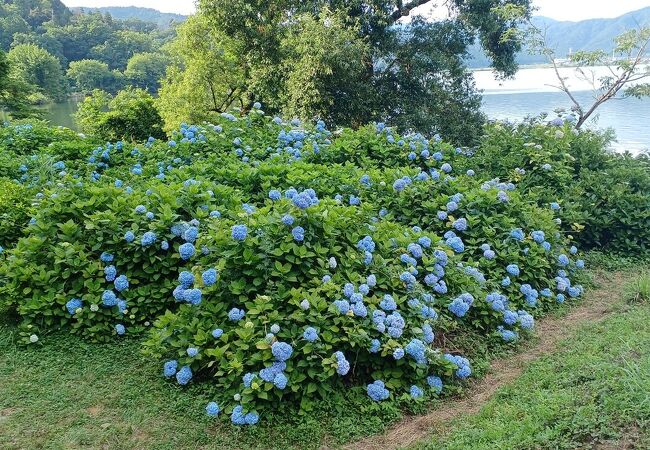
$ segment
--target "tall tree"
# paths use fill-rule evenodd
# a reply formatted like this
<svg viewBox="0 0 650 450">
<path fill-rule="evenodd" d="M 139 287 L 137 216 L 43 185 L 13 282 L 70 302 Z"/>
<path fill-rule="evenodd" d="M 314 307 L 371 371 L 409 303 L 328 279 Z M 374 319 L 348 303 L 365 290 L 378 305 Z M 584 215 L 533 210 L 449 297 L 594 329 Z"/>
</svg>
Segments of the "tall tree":
<svg viewBox="0 0 650 450">
<path fill-rule="evenodd" d="M 268 110 L 299 114 L 305 118 L 322 117 L 343 125 L 352 125 L 373 120 L 388 120 L 406 130 L 417 128 L 427 132 L 439 131 L 459 143 L 470 143 L 481 120 L 478 110 L 479 100 L 470 77 L 466 73 L 462 59 L 470 46 L 477 38 L 491 59 L 495 70 L 502 76 L 511 76 L 516 69 L 515 55 L 520 48 L 518 37 L 510 32 L 530 11 L 530 0 L 446 0 L 442 6 L 447 6 L 450 18 L 442 22 L 427 22 L 417 19 L 405 22 L 417 7 L 435 6 L 438 2 L 423 0 L 331 0 L 327 1 L 273 0 L 233 0 L 227 3 L 216 0 L 199 0 L 199 13 L 215 33 L 227 36 L 244 81 L 234 102 L 247 109 L 256 101 L 262 101 Z M 501 10 L 517 6 L 519 15 L 504 15 Z M 359 93 L 364 101 L 350 101 L 350 93 Z M 305 87 L 310 90 L 311 99 L 303 92 Z M 459 128 L 458 119 L 467 125 Z"/>
<path fill-rule="evenodd" d="M 36 111 L 27 99 L 32 92 L 32 87 L 13 73 L 11 69 L 10 63 L 5 53 L 0 48 L 0 110 L 7 110 L 13 117 L 20 118 L 36 115 Z"/>
<path fill-rule="evenodd" d="M 40 93 L 50 100 L 59 101 L 65 97 L 66 91 L 66 81 L 59 60 L 45 50 L 33 44 L 23 44 L 13 47 L 8 54 L 8 58 L 13 70 L 22 80 L 35 86 L 39 89 Z"/>
</svg>

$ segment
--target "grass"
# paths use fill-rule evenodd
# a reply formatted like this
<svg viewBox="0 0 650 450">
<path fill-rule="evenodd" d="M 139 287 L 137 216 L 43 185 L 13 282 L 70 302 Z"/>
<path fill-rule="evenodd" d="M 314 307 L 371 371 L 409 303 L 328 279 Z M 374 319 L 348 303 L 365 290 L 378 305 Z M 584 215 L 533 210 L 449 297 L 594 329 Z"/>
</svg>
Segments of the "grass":
<svg viewBox="0 0 650 450">
<path fill-rule="evenodd" d="M 0 449 L 77 448 L 156 449 L 199 448 L 203 449 L 260 448 L 267 449 L 318 448 L 323 445 L 334 446 L 380 432 L 403 416 L 404 404 L 398 402 L 370 403 L 363 388 L 348 389 L 341 398 L 326 399 L 308 415 L 296 415 L 295 409 L 281 409 L 255 427 L 239 428 L 231 426 L 228 420 L 215 420 L 205 416 L 204 407 L 214 396 L 209 383 L 198 383 L 183 389 L 162 379 L 160 365 L 141 355 L 139 339 L 115 340 L 109 343 L 90 343 L 61 332 L 43 338 L 43 345 L 23 346 L 16 343 L 17 326 L 0 322 Z M 650 357 L 645 349 L 650 348 L 649 312 L 646 304 L 636 303 L 637 316 L 628 311 L 624 317 L 629 317 L 629 327 L 616 331 L 592 331 L 592 336 L 602 332 L 607 338 L 599 338 L 603 360 L 621 361 L 622 342 L 643 357 L 634 364 L 643 362 L 646 373 L 636 379 L 649 392 Z M 470 355 L 477 376 L 485 372 L 491 358 L 526 349 L 534 340 L 517 347 L 488 345 L 487 340 L 468 335 L 462 336 L 467 348 L 473 348 Z M 526 401 L 534 402 L 532 385 L 535 378 L 527 374 L 528 381 L 512 391 L 514 405 L 524 406 Z M 582 356 L 577 352 L 574 358 L 551 370 L 566 371 L 563 381 L 569 385 L 576 375 L 570 363 L 577 364 Z M 626 379 L 619 374 L 621 367 L 609 367 L 607 374 L 621 383 Z M 502 412 L 503 434 L 508 435 L 508 427 L 519 425 L 517 416 L 509 424 Z M 550 393 L 563 383 L 549 379 L 546 387 Z M 599 377 L 599 393 L 606 394 L 605 381 Z M 409 412 L 423 412 L 427 404 L 409 408 Z M 571 344 L 571 348 L 590 342 L 582 338 Z M 454 447 L 453 433 L 448 441 L 450 448 L 466 448 L 462 445 Z M 649 410 L 650 405 L 636 398 L 637 404 Z M 567 405 L 557 403 L 560 412 L 566 412 Z M 615 350 L 608 356 L 605 345 L 611 345 Z M 490 413 L 485 411 L 485 423 L 491 423 Z M 638 392 L 638 386 L 631 386 L 630 395 Z M 616 426 L 603 435 L 615 435 Z M 493 432 L 499 435 L 501 428 L 495 425 Z M 533 427 L 520 431 L 531 434 Z M 566 429 L 557 429 L 558 437 Z M 633 329 L 639 333 L 628 336 Z M 632 365 L 629 370 L 641 370 Z M 568 307 L 559 308 L 564 314 Z"/>
<path fill-rule="evenodd" d="M 80 341 L 64 334 L 49 336 L 46 345 L 23 347 L 14 343 L 15 326 L 0 325 L 0 449 L 77 448 L 150 449 L 202 448 L 207 449 L 253 448 L 276 449 L 318 447 L 323 441 L 342 442 L 360 434 L 380 430 L 384 424 L 400 417 L 396 406 L 374 409 L 371 415 L 360 410 L 368 404 L 359 392 L 353 391 L 345 398 L 326 403 L 307 417 L 279 413 L 260 426 L 243 428 L 232 427 L 227 421 L 210 419 L 203 410 L 211 397 L 208 382 L 182 389 L 162 379 L 160 367 L 139 354 L 140 342 L 135 339 L 102 344 Z"/>
<path fill-rule="evenodd" d="M 584 327 L 561 346 L 561 350 L 534 363 L 513 383 L 498 391 L 497 395 L 485 404 L 477 415 L 462 418 L 450 425 L 448 432 L 417 448 L 430 449 L 555 449 L 592 448 L 599 444 L 603 448 L 650 448 L 650 305 L 646 302 L 630 305 L 624 311 L 601 322 Z M 622 443 L 630 443 L 635 447 L 624 447 Z"/>
</svg>

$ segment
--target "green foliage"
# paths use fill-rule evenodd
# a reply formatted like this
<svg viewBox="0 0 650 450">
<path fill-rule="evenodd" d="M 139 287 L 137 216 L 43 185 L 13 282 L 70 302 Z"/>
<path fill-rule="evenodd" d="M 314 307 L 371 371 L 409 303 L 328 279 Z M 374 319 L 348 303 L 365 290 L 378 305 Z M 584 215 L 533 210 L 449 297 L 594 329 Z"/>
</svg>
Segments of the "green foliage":
<svg viewBox="0 0 650 450">
<path fill-rule="evenodd" d="M 153 45 L 153 40 L 148 34 L 126 30 L 115 32 L 103 43 L 95 47 L 91 50 L 91 56 L 107 63 L 111 69 L 118 69 L 122 70 L 126 69 L 126 63 L 134 54 L 148 52 L 152 51 Z"/>
<path fill-rule="evenodd" d="M 32 44 L 24 44 L 13 47 L 7 55 L 11 70 L 15 72 L 15 76 L 32 85 L 38 89 L 39 93 L 48 98 L 55 101 L 63 99 L 67 91 L 66 81 L 60 63 L 57 59 L 45 50 Z"/>
<path fill-rule="evenodd" d="M 0 178 L 0 246 L 7 248 L 15 243 L 29 219 L 30 215 L 30 192 L 23 186 L 15 182 L 6 179 Z"/>
<path fill-rule="evenodd" d="M 178 30 L 178 38 L 168 46 L 172 62 L 161 85 L 157 105 L 165 122 L 165 129 L 171 131 L 181 122 L 197 123 L 213 119 L 237 100 L 243 90 L 245 77 L 244 72 L 238 68 L 237 54 L 233 42 L 224 33 L 220 33 L 210 26 L 202 15 L 193 15 Z"/>
<path fill-rule="evenodd" d="M 174 27 L 157 28 L 155 24 L 136 20 L 113 20 L 110 14 L 90 13 L 73 14 L 59 1 L 33 0 L 22 0 L 0 4 L 0 50 L 23 49 L 16 59 L 25 62 L 14 66 L 35 65 L 33 55 L 26 53 L 25 48 L 38 47 L 56 58 L 68 76 L 68 80 L 74 89 L 85 93 L 99 88 L 115 94 L 125 83 L 148 89 L 154 93 L 166 67 L 159 53 L 162 46 L 175 37 Z M 62 100 L 65 93 L 60 82 L 44 80 L 45 76 L 61 78 L 60 69 L 49 68 L 36 75 L 23 69 L 15 78 L 34 86 L 31 91 L 39 89 L 39 95 L 31 98 L 32 103 L 37 102 Z M 136 58 L 132 68 L 128 70 L 128 61 L 135 55 L 150 51 L 152 56 Z M 27 112 L 17 113 L 13 116 L 26 116 Z M 53 64 L 50 58 L 41 64 Z M 16 111 L 20 108 L 12 106 L 12 110 Z M 108 67 L 98 65 L 104 63 Z"/>
<path fill-rule="evenodd" d="M 384 379 L 394 401 L 422 405 L 408 394 L 412 384 L 425 388 L 427 400 L 439 394 L 425 385 L 428 374 L 443 377 L 446 391 L 453 392 L 458 368 L 444 353 L 472 353 L 474 339 L 482 340 L 478 348 L 486 351 L 503 342 L 504 310 L 542 313 L 565 299 L 557 296 L 559 268 L 565 270 L 573 284 L 565 300 L 580 295 L 580 261 L 574 258 L 564 264 L 559 256 L 572 254 L 550 211 L 538 208 L 508 185 L 482 181 L 446 165 L 460 157 L 451 145 L 417 135 L 401 136 L 380 124 L 332 134 L 319 122 L 315 128 L 281 123 L 255 108 L 250 114 L 218 116 L 213 125 L 181 127 L 168 142 L 149 139 L 143 147 L 120 142 L 99 147 L 92 141 L 80 152 L 82 138 L 33 144 L 41 149 L 28 159 L 30 163 L 10 174 L 35 190 L 33 218 L 0 262 L 2 308 L 19 314 L 23 341 L 61 329 L 95 340 L 109 341 L 120 323 L 130 336 L 144 333 L 153 323 L 144 346 L 147 354 L 162 361 L 172 359 L 190 367 L 198 380 L 209 379 L 223 410 L 231 413 L 235 394 L 247 411 L 315 411 L 324 399 L 339 399 L 348 388 L 363 397 L 366 383 Z M 286 389 L 263 379 L 262 371 L 277 363 L 272 347 L 277 341 L 292 344 L 292 356 L 281 371 L 288 381 Z M 132 98 L 94 94 L 96 123 L 102 123 L 102 114 L 124 111 Z M 130 286 L 120 292 L 117 306 L 101 298 L 114 287 L 108 265 L 127 278 Z M 372 317 L 391 314 L 392 308 L 381 303 L 388 294 L 394 299 L 399 316 L 377 322 Z M 395 403 L 365 405 L 370 412 L 394 412 Z M 421 342 L 423 356 L 392 356 Z M 509 325 L 514 337 L 524 336 L 529 326 L 522 322 Z M 183 270 L 194 274 L 192 286 L 176 286 Z M 508 264 L 517 264 L 521 273 L 504 284 Z M 296 189 L 309 197 L 309 207 L 289 198 Z M 459 313 L 449 306 L 471 297 L 469 310 Z M 463 249 L 452 250 L 449 232 L 462 236 Z M 307 326 L 316 328 L 319 337 L 312 343 L 302 336 Z M 219 271 L 214 285 L 202 278 L 207 268 Z M 230 319 L 231 308 L 243 308 L 246 317 L 239 321 Z M 248 227 L 245 239 L 233 234 L 235 224 Z M 495 291 L 507 296 L 507 304 L 494 306 Z M 351 310 L 336 303 L 342 299 L 363 304 Z M 531 231 L 544 232 L 545 244 L 532 240 Z M 194 255 L 182 256 L 187 241 L 193 241 Z M 362 299 L 343 294 L 349 282 Z M 269 199 L 270 189 L 284 190 L 282 198 Z M 246 373 L 256 374 L 249 387 L 241 383 Z M 101 262 L 104 251 L 114 255 L 114 260 Z M 522 228 L 521 241 L 511 235 L 515 228 Z M 535 299 L 525 294 L 527 285 L 537 293 Z M 191 225 L 198 229 L 196 241 L 189 233 Z M 371 352 L 372 339 L 379 340 L 379 349 Z M 14 128 L 6 134 L 19 135 L 27 131 Z M 200 349 L 195 357 L 188 354 L 188 347 Z M 351 368 L 336 358 L 341 351 Z M 372 239 L 371 251 L 359 243 Z M 83 302 L 69 310 L 72 298 Z M 468 223 L 465 231 L 458 225 L 461 218 Z M 437 340 L 425 330 L 435 327 Z M 223 335 L 212 336 L 215 328 L 223 329 Z M 291 226 L 285 220 L 287 213 L 294 217 Z M 280 327 L 269 335 L 273 323 Z"/>
<path fill-rule="evenodd" d="M 130 88 L 119 92 L 115 97 L 103 91 L 95 90 L 92 95 L 84 100 L 80 105 L 75 117 L 80 127 L 85 133 L 106 140 L 116 140 L 123 139 L 131 141 L 138 140 L 144 140 L 151 136 L 159 138 L 164 136 L 162 129 L 162 119 L 155 105 L 153 97 L 144 90 Z"/>
<path fill-rule="evenodd" d="M 33 91 L 33 87 L 19 76 L 12 68 L 4 52 L 0 49 L 0 109 L 7 110 L 14 118 L 21 118 L 36 115 L 34 110 L 29 103 L 28 98 Z"/>
<path fill-rule="evenodd" d="M 119 90 L 118 79 L 115 72 L 111 71 L 106 63 L 95 60 L 82 60 L 71 62 L 67 71 L 67 76 L 71 81 L 73 86 L 77 91 L 90 94 L 93 90 L 98 89 L 110 92 L 116 92 Z"/>
<path fill-rule="evenodd" d="M 628 300 L 634 302 L 650 302 L 650 272 L 643 270 L 637 277 L 627 284 L 625 291 L 625 295 Z"/>
<path fill-rule="evenodd" d="M 162 79 L 164 78 L 169 59 L 166 55 L 158 53 L 139 53 L 132 56 L 129 60 L 125 71 L 124 76 L 133 87 L 144 89 L 153 94 L 157 92 Z"/>
<path fill-rule="evenodd" d="M 610 134 L 586 130 L 574 131 L 570 121 L 562 122 L 563 126 L 549 126 L 541 118 L 515 125 L 497 122 L 486 126 L 484 137 L 472 158 L 457 162 L 467 168 L 474 168 L 486 178 L 497 178 L 514 182 L 535 201 L 541 206 L 548 207 L 552 201 L 562 206 L 558 214 L 565 232 L 576 233 L 576 239 L 585 247 L 611 251 L 630 256 L 647 253 L 650 249 L 650 231 L 646 225 L 650 220 L 650 160 L 644 153 L 637 156 L 614 153 L 606 149 L 611 138 Z"/>
<path fill-rule="evenodd" d="M 197 16 L 183 25 L 181 33 L 198 36 L 200 49 L 208 41 L 214 44 L 200 53 L 196 53 L 196 39 L 181 39 L 174 50 L 179 60 L 160 96 L 175 100 L 164 115 L 167 124 L 206 118 L 236 106 L 247 112 L 257 102 L 263 102 L 266 111 L 308 119 L 319 117 L 335 125 L 356 127 L 373 120 L 390 122 L 402 130 L 418 130 L 432 134 L 438 132 L 458 144 L 471 144 L 476 140 L 483 118 L 479 111 L 480 99 L 462 60 L 477 34 L 484 48 L 488 50 L 497 71 L 510 76 L 515 71 L 514 55 L 519 49 L 518 41 L 506 32 L 528 13 L 528 0 L 502 1 L 453 1 L 449 6 L 456 14 L 453 19 L 434 24 L 417 19 L 406 25 L 398 22 L 416 7 L 429 2 L 374 1 L 370 7 L 358 2 L 289 1 L 253 2 L 238 0 L 227 5 L 213 0 L 202 0 Z M 503 4 L 520 6 L 518 15 L 502 16 L 493 9 Z M 184 100 L 193 105 L 192 109 L 175 107 Z"/>
<path fill-rule="evenodd" d="M 414 447 L 418 449 L 456 449 L 473 448 L 483 450 L 499 448 L 535 449 L 542 448 L 579 448 L 589 446 L 617 448 L 625 447 L 628 443 L 637 448 L 647 448 L 650 444 L 647 424 L 650 419 L 650 413 L 645 403 L 650 385 L 650 334 L 646 325 L 650 315 L 647 304 L 641 304 L 604 320 L 584 324 L 579 331 L 560 343 L 554 353 L 528 365 L 523 374 L 512 383 L 501 388 L 477 413 L 462 417 L 455 421 L 448 431 Z M 610 283 L 603 294 L 607 296 L 609 306 L 620 306 L 618 286 Z"/>
</svg>

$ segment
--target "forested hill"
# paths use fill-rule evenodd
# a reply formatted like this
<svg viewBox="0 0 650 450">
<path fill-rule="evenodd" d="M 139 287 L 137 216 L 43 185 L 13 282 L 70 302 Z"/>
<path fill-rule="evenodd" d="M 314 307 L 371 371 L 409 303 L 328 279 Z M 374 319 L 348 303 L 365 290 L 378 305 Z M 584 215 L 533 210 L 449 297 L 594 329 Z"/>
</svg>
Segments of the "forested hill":
<svg viewBox="0 0 650 450">
<path fill-rule="evenodd" d="M 135 7 L 131 6 L 129 7 L 75 7 L 70 9 L 75 12 L 94 12 L 109 13 L 113 18 L 122 20 L 135 19 L 143 21 L 156 23 L 159 28 L 167 28 L 173 22 L 183 22 L 188 16 L 172 13 L 166 13 L 150 8 Z"/>
<path fill-rule="evenodd" d="M 613 44 L 613 39 L 623 31 L 650 24 L 650 6 L 639 10 L 630 12 L 615 18 L 607 19 L 592 19 L 575 22 L 567 21 L 559 21 L 541 16 L 534 17 L 533 22 L 536 26 L 547 30 L 548 43 L 556 49 L 556 54 L 564 56 L 570 51 L 603 49 L 608 52 L 612 52 Z M 489 61 L 477 44 L 470 49 L 470 57 L 468 61 L 469 67 L 489 67 Z M 542 56 L 536 55 L 530 55 L 526 50 L 519 54 L 517 59 L 520 64 L 534 64 L 546 62 Z"/>
</svg>

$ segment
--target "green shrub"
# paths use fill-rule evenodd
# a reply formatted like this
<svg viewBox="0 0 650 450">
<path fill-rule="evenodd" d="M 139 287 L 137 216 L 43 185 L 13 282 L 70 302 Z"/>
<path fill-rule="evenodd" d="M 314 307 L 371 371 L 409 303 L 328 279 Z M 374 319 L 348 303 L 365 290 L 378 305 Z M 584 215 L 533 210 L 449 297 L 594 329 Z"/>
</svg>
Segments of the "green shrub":
<svg viewBox="0 0 650 450">
<path fill-rule="evenodd" d="M 533 316 L 581 293 L 579 270 L 583 264 L 560 229 L 553 211 L 518 191 L 514 185 L 467 174 L 460 168 L 469 157 L 436 138 L 430 142 L 418 135 L 401 137 L 379 124 L 332 134 L 319 122 L 315 128 L 286 124 L 255 111 L 246 116 L 223 115 L 215 125 L 183 126 L 167 142 L 153 139 L 136 146 L 119 142 L 98 147 L 90 142 L 85 152 L 78 141 L 55 144 L 31 157 L 22 180 L 36 191 L 34 220 L 15 247 L 6 251 L 0 266 L 2 304 L 22 316 L 24 339 L 61 328 L 91 339 L 107 340 L 116 334 L 138 335 L 155 321 L 146 341 L 146 353 L 165 362 L 165 373 L 180 382 L 211 379 L 221 405 L 235 423 L 252 423 L 257 412 L 276 409 L 282 401 L 308 411 L 319 398 L 335 396 L 343 389 L 370 386 L 371 399 L 379 400 L 383 393 L 372 380 L 382 380 L 394 400 L 436 396 L 440 386 L 469 376 L 472 365 L 458 354 L 467 349 L 465 335 L 480 336 L 490 345 L 514 341 L 533 326 Z M 105 292 L 121 287 L 110 280 L 123 274 L 130 285 L 103 306 Z M 234 308 L 246 311 L 242 320 L 236 320 Z"/>
<path fill-rule="evenodd" d="M 624 254 L 644 254 L 650 250 L 650 228 L 646 226 L 650 221 L 650 161 L 644 153 L 634 158 L 628 154 L 618 154 L 610 152 L 607 147 L 611 138 L 610 134 L 587 130 L 575 131 L 568 122 L 561 126 L 548 125 L 537 119 L 518 124 L 496 122 L 486 126 L 483 139 L 470 158 L 459 157 L 455 166 L 475 169 L 478 175 L 485 179 L 494 178 L 515 182 L 521 191 L 544 207 L 557 202 L 561 208 L 557 213 L 565 233 L 576 233 L 576 239 L 584 248 L 597 248 Z"/>
<path fill-rule="evenodd" d="M 0 246 L 7 247 L 12 246 L 21 235 L 23 229 L 29 220 L 30 214 L 30 198 L 32 194 L 23 186 L 15 182 L 5 179 L 0 178 Z"/>
</svg>

